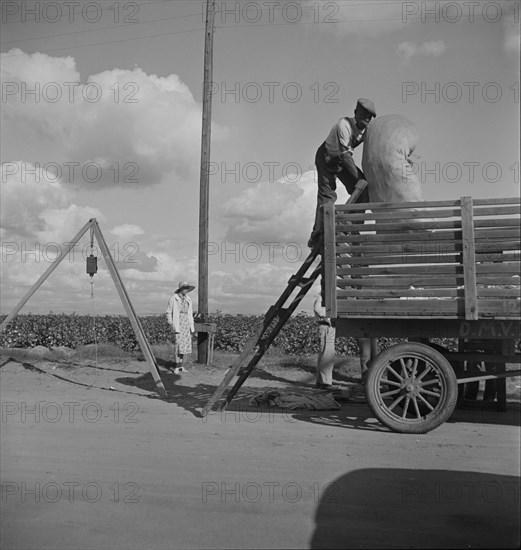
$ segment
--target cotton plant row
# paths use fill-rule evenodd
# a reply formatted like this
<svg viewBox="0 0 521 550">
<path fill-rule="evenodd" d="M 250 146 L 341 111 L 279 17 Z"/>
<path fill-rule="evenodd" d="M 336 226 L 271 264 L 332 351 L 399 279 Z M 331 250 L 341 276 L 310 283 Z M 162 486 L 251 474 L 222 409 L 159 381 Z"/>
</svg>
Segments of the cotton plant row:
<svg viewBox="0 0 521 550">
<path fill-rule="evenodd" d="M 100 315 L 56 314 L 52 313 L 42 315 L 28 314 L 16 316 L 0 336 L 0 348 L 28 348 L 39 346 L 50 348 L 62 346 L 74 349 L 80 346 L 97 343 L 115 345 L 126 351 L 136 351 L 140 348 L 128 317 L 121 315 Z M 219 311 L 210 315 L 209 321 L 216 324 L 216 331 L 214 345 L 216 350 L 234 353 L 241 352 L 247 342 L 262 323 L 264 317 L 251 315 L 229 315 Z M 298 314 L 288 320 L 273 342 L 273 348 L 288 355 L 307 356 L 318 352 L 317 326 L 314 318 L 305 314 Z M 165 344 L 172 341 L 172 333 L 164 315 L 140 317 L 145 334 L 150 344 Z M 336 339 L 336 350 L 338 354 L 358 356 L 358 348 L 355 338 L 343 338 Z M 385 347 L 396 342 L 396 339 L 380 338 L 379 342 L 381 347 Z M 454 341 L 440 342 L 448 347 L 453 347 Z"/>
</svg>

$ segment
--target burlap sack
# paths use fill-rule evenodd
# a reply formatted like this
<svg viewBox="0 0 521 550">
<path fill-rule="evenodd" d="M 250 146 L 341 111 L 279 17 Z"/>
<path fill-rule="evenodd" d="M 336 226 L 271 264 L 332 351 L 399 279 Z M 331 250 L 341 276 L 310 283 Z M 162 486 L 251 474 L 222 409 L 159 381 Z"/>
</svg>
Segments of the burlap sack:
<svg viewBox="0 0 521 550">
<path fill-rule="evenodd" d="M 372 120 L 367 129 L 363 149 L 362 168 L 368 183 L 369 202 L 400 202 L 423 201 L 421 187 L 414 167 L 410 158 L 411 153 L 415 150 L 418 140 L 418 133 L 413 123 L 402 115 L 391 114 L 378 117 Z"/>
</svg>

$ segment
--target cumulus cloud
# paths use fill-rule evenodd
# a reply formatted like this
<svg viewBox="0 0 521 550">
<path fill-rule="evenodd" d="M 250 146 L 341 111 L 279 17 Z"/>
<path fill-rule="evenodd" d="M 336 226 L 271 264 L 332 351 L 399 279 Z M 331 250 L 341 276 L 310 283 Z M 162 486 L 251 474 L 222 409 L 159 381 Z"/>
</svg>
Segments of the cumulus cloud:
<svg viewBox="0 0 521 550">
<path fill-rule="evenodd" d="M 129 238 L 137 235 L 141 235 L 145 233 L 143 229 L 139 226 L 132 224 L 122 224 L 111 229 L 111 233 L 120 238 Z"/>
<path fill-rule="evenodd" d="M 444 53 L 447 48 L 442 40 L 425 42 L 419 45 L 412 42 L 406 41 L 399 44 L 396 49 L 397 54 L 407 65 L 414 56 L 423 55 L 438 57 Z"/>
<path fill-rule="evenodd" d="M 186 85 L 175 73 L 165 77 L 147 74 L 139 68 L 132 70 L 113 69 L 92 75 L 83 83 L 73 57 L 52 57 L 42 53 L 26 54 L 17 48 L 1 56 L 1 76 L 3 84 L 2 108 L 4 132 L 16 136 L 5 148 L 4 158 L 13 158 L 23 144 L 24 158 L 56 173 L 70 183 L 91 188 L 106 186 L 144 186 L 160 182 L 165 174 L 184 177 L 197 171 L 200 146 L 201 108 Z M 212 139 L 219 140 L 227 135 L 227 129 L 215 123 L 212 129 Z"/>
<path fill-rule="evenodd" d="M 501 19 L 504 30 L 504 49 L 508 54 L 520 52 L 519 6 L 515 2 L 505 3 L 485 3 L 481 7 L 477 3 L 438 1 L 429 6 L 429 2 L 420 2 L 415 0 L 410 2 L 400 2 L 380 0 L 376 2 L 329 2 L 317 4 L 314 0 L 306 0 L 300 3 L 300 14 L 295 12 L 294 1 L 284 0 L 278 12 L 281 23 L 300 15 L 299 21 L 308 23 L 307 28 L 334 33 L 340 38 L 351 35 L 355 36 L 374 37 L 398 31 L 416 24 L 435 23 L 445 23 L 450 26 L 478 21 L 493 21 L 496 16 Z M 439 55 L 436 44 L 432 52 L 424 51 L 415 53 L 429 53 Z M 409 52 L 411 43 L 404 43 L 404 51 Z M 315 25 L 310 23 L 321 23 Z"/>
<path fill-rule="evenodd" d="M 234 269 L 232 272 L 220 271 L 212 271 L 210 282 L 210 309 L 217 309 L 220 304 L 226 304 L 226 311 L 231 313 L 250 312 L 254 314 L 261 314 L 267 311 L 268 307 L 274 302 L 274 294 L 281 294 L 286 285 L 289 278 L 296 270 L 294 266 L 281 267 L 268 262 L 259 262 Z"/>
<path fill-rule="evenodd" d="M 2 133 L 10 138 L 3 143 L 3 158 L 8 159 L 1 168 L 2 305 L 9 309 L 38 278 L 90 218 L 96 218 L 137 308 L 145 312 L 164 311 L 164 302 L 177 286 L 177 281 L 197 276 L 197 258 L 181 256 L 177 242 L 162 235 L 152 234 L 139 225 L 123 224 L 110 228 L 102 211 L 79 203 L 86 200 L 84 191 L 105 189 L 109 187 L 138 188 L 165 181 L 174 182 L 182 195 L 182 186 L 193 189 L 193 178 L 198 176 L 200 147 L 201 108 L 186 85 L 174 74 L 164 77 L 147 74 L 137 67 L 133 71 L 117 69 L 100 72 L 82 81 L 73 56 L 53 57 L 42 53 L 26 54 L 17 48 L 1 55 L 2 103 Z M 78 294 L 89 294 L 89 278 L 85 273 L 85 257 L 91 252 L 88 233 L 53 273 L 31 302 L 38 305 L 39 311 L 49 311 L 53 306 L 64 311 L 85 311 L 85 302 L 77 299 Z M 109 312 L 121 309 L 120 301 L 96 243 L 94 253 L 99 257 L 99 271 L 94 279 L 103 310 Z M 225 127 L 214 123 L 211 137 L 218 141 L 228 135 Z"/>
<path fill-rule="evenodd" d="M 191 172 L 197 176 L 199 164 L 201 111 L 188 88 L 175 74 L 164 78 L 145 74 L 141 69 L 104 71 L 82 82 L 73 57 L 54 58 L 44 54 L 25 54 L 17 49 L 2 57 L 2 80 L 5 85 L 2 107 L 3 132 L 11 137 L 4 145 L 4 158 L 14 160 L 3 163 L 1 172 L 2 216 L 2 306 L 9 310 L 48 267 L 56 255 L 91 217 L 97 219 L 137 311 L 141 313 L 162 313 L 179 280 L 197 281 L 198 260 L 195 254 L 180 255 L 178 242 L 163 235 L 150 233 L 146 226 L 129 223 L 111 226 L 101 210 L 80 204 L 78 190 L 120 186 L 145 186 L 161 181 L 165 173 L 180 184 L 193 187 L 193 178 L 182 177 Z M 216 309 L 216 301 L 238 311 L 262 312 L 308 252 L 305 246 L 312 226 L 316 203 L 316 185 L 313 171 L 296 178 L 257 184 L 236 196 L 221 209 L 224 232 L 223 241 L 242 242 L 238 264 L 233 257 L 211 256 L 210 285 L 210 308 Z M 31 300 L 29 310 L 43 312 L 51 310 L 86 312 L 90 307 L 90 282 L 94 283 L 98 311 L 123 312 L 116 290 L 98 249 L 99 271 L 92 281 L 85 272 L 85 257 L 91 252 L 88 233 Z M 211 138 L 220 139 L 226 135 L 226 129 L 215 124 Z M 259 243 L 261 256 L 252 247 L 244 257 L 244 244 Z M 102 178 L 93 184 L 97 169 L 102 171 Z M 91 100 L 101 90 L 99 100 Z M 137 182 L 124 181 L 136 176 Z"/>
<path fill-rule="evenodd" d="M 81 226 L 87 222 L 91 217 L 103 217 L 97 209 L 86 207 L 80 207 L 72 203 L 72 196 L 69 190 L 51 174 L 42 169 L 23 161 L 2 163 L 0 167 L 1 189 L 1 222 L 5 237 L 20 238 L 36 237 L 45 242 L 56 240 L 73 236 Z"/>
<path fill-rule="evenodd" d="M 299 176 L 295 174 L 295 180 L 281 179 L 275 182 L 261 182 L 256 185 L 245 190 L 221 207 L 220 215 L 222 220 L 226 225 L 225 237 L 227 241 L 255 242 L 262 243 L 267 242 L 286 243 L 293 242 L 300 243 L 307 242 L 313 223 L 315 214 L 317 186 L 314 171 L 304 172 Z M 339 189 L 339 196 L 343 196 L 342 191 L 340 184 Z"/>
<path fill-rule="evenodd" d="M 168 299 L 180 280 L 187 279 L 197 284 L 198 258 L 194 255 L 180 257 L 176 252 L 176 243 L 163 235 L 149 233 L 140 225 L 124 223 L 110 228 L 102 212 L 74 204 L 74 193 L 68 185 L 30 165 L 24 173 L 17 162 L 2 167 L 2 284 L 3 304 L 8 312 L 34 283 L 82 226 L 93 216 L 97 219 L 136 310 L 141 314 L 163 312 Z M 245 190 L 224 207 L 225 237 L 209 250 L 210 311 L 224 309 L 229 312 L 263 313 L 273 302 L 275 295 L 282 291 L 288 279 L 298 268 L 309 252 L 306 246 L 314 216 L 316 201 L 316 185 L 313 172 L 308 172 L 292 183 L 286 180 L 258 184 Z M 24 311 L 47 312 L 52 309 L 71 312 L 124 312 L 113 282 L 96 243 L 93 251 L 98 258 L 98 272 L 92 280 L 85 274 L 85 259 L 91 252 L 88 232 L 69 255 L 52 274 Z M 340 202 L 348 195 L 339 188 Z M 92 281 L 95 297 L 93 303 L 90 293 Z M 197 293 L 193 303 L 197 307 Z M 25 177 L 32 173 L 34 178 Z"/>
<path fill-rule="evenodd" d="M 210 289 L 209 310 L 222 309 L 224 304 L 227 312 L 240 313 L 244 311 L 257 314 L 264 313 L 286 287 L 289 277 L 297 271 L 309 253 L 307 244 L 315 217 L 317 187 L 315 172 L 309 171 L 298 176 L 267 182 L 260 182 L 244 190 L 221 207 L 218 214 L 220 222 L 224 225 L 223 238 L 209 243 Z M 341 184 L 337 188 L 338 198 L 337 203 L 345 202 L 349 196 Z"/>
<path fill-rule="evenodd" d="M 101 212 L 93 208 L 79 206 L 73 203 L 69 190 L 41 169 L 24 162 L 20 161 L 4 164 L 0 167 L 1 189 L 2 200 L 0 213 L 2 225 L 2 288 L 4 295 L 3 301 L 11 300 L 15 296 L 21 297 L 24 285 L 32 285 L 60 253 L 67 251 L 67 245 L 91 217 L 103 218 Z M 77 249 L 72 250 L 63 262 L 66 268 L 55 276 L 50 286 L 46 283 L 46 290 L 53 288 L 59 292 L 78 288 L 79 280 L 77 276 L 84 272 L 84 266 L 73 262 Z"/>
<path fill-rule="evenodd" d="M 74 193 L 69 186 L 42 169 L 23 161 L 3 163 L 0 167 L 1 197 L 1 279 L 2 305 L 9 311 L 49 267 L 59 254 L 67 251 L 68 245 L 91 218 L 96 218 L 118 269 L 123 272 L 125 285 L 132 293 L 136 307 L 143 312 L 163 311 L 163 301 L 173 292 L 172 281 L 196 276 L 196 258 L 174 258 L 171 251 L 175 249 L 174 243 L 161 235 L 148 234 L 139 225 L 125 224 L 108 229 L 106 218 L 99 209 L 74 204 Z M 96 240 L 92 251 L 98 258 L 98 272 L 93 281 L 85 274 L 85 258 L 91 253 L 89 232 L 88 231 L 68 253 L 24 310 L 46 312 L 55 309 L 81 312 L 89 308 L 90 282 L 94 282 L 101 309 L 109 313 L 123 309 Z"/>
</svg>

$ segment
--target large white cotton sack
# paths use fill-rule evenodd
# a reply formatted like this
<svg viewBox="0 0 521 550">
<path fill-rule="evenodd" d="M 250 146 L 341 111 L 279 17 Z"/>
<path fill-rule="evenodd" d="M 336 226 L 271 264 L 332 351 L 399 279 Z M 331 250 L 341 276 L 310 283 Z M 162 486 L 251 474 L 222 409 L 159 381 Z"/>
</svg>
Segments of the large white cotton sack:
<svg viewBox="0 0 521 550">
<path fill-rule="evenodd" d="M 423 201 L 420 183 L 410 160 L 411 153 L 415 150 L 418 140 L 418 133 L 413 123 L 402 115 L 390 114 L 377 117 L 371 121 L 367 128 L 363 149 L 362 168 L 368 184 L 369 202 L 400 202 Z"/>
</svg>

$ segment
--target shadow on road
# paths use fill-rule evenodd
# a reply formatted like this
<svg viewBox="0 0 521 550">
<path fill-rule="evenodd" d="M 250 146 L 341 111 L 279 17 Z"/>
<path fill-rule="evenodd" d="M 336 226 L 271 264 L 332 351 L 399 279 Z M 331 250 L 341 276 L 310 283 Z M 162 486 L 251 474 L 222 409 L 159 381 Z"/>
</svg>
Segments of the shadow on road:
<svg viewBox="0 0 521 550">
<path fill-rule="evenodd" d="M 353 471 L 335 480 L 321 493 L 315 516 L 315 527 L 309 547 L 313 549 L 338 548 L 518 548 L 520 541 L 520 524 L 519 477 L 463 471 L 400 469 L 364 469 Z"/>
<path fill-rule="evenodd" d="M 261 393 L 274 390 L 296 392 L 311 396 L 316 391 L 308 383 L 291 383 L 286 379 L 274 376 L 261 370 L 256 370 L 256 377 L 260 380 L 285 382 L 284 386 L 276 387 L 272 386 L 254 387 L 243 386 L 227 408 L 228 412 L 241 412 L 253 415 L 262 412 L 284 415 L 286 419 L 342 428 L 376 431 L 390 431 L 374 418 L 367 404 L 347 401 L 340 402 L 340 410 L 321 410 L 317 411 L 284 409 L 273 407 L 263 409 L 249 404 L 250 398 Z M 161 370 L 161 376 L 168 395 L 166 401 L 174 403 L 188 411 L 198 418 L 202 417 L 201 411 L 215 391 L 217 386 L 199 383 L 194 386 L 182 385 L 180 376 L 168 371 Z M 520 426 L 520 410 L 519 403 L 508 403 L 506 412 L 500 412 L 489 406 L 476 406 L 470 409 L 457 409 L 447 422 L 452 423 L 458 422 Z M 117 378 L 115 382 L 140 388 L 155 394 L 148 398 L 161 399 L 156 393 L 156 387 L 151 375 L 148 373 L 139 377 L 132 376 Z M 232 385 L 231 383 L 224 396 Z"/>
<path fill-rule="evenodd" d="M 292 422 L 304 421 L 315 424 L 374 431 L 388 431 L 388 429 L 380 425 L 373 417 L 367 405 L 358 403 L 343 403 L 340 410 L 321 410 L 317 411 L 284 409 L 277 407 L 258 407 L 248 404 L 251 398 L 262 393 L 275 390 L 297 392 L 304 395 L 312 395 L 316 390 L 305 384 L 293 384 L 288 388 L 268 386 L 254 387 L 243 386 L 236 396 L 222 413 L 218 411 L 209 414 L 230 414 L 237 413 L 252 418 L 263 413 L 283 416 L 285 420 Z M 161 372 L 163 383 L 168 394 L 166 401 L 174 403 L 188 411 L 198 418 L 202 418 L 202 409 L 216 390 L 216 386 L 209 384 L 198 384 L 194 386 L 189 386 L 180 384 L 181 377 L 172 373 Z M 150 374 L 138 377 L 130 377 L 116 378 L 116 382 L 140 388 L 150 392 L 155 392 L 155 383 Z M 151 399 L 161 399 L 155 394 Z M 273 380 L 270 376 L 266 380 Z"/>
</svg>

